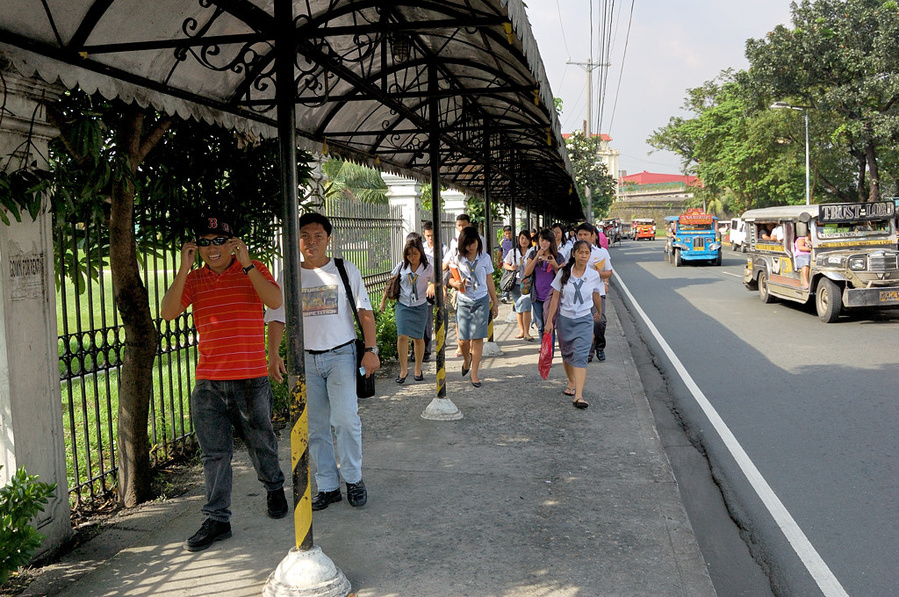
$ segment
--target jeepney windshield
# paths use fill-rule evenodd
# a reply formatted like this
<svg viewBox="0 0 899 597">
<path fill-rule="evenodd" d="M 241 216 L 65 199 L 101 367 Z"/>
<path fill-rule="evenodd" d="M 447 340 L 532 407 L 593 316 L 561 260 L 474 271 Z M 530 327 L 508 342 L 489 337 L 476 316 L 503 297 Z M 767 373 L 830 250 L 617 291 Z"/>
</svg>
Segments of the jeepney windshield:
<svg viewBox="0 0 899 597">
<path fill-rule="evenodd" d="M 834 223 L 830 223 L 823 225 L 819 223 L 816 229 L 816 235 L 818 239 L 825 240 L 831 240 L 853 238 L 861 238 L 871 236 L 889 235 L 891 232 L 891 222 L 887 219 L 882 220 L 868 220 Z"/>
<path fill-rule="evenodd" d="M 678 224 L 678 231 L 683 232 L 714 231 L 714 224 Z"/>
</svg>

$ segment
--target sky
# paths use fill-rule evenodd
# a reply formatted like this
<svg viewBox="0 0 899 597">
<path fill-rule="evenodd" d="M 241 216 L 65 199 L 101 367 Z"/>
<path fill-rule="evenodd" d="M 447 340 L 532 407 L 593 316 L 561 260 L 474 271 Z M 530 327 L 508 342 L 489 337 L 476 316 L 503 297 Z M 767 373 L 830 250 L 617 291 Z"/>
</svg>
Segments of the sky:
<svg viewBox="0 0 899 597">
<path fill-rule="evenodd" d="M 748 68 L 745 52 L 746 39 L 763 37 L 778 24 L 790 24 L 789 0 L 527 0 L 527 11 L 554 97 L 563 98 L 563 111 L 560 118 L 563 134 L 583 128 L 587 107 L 587 77 L 585 68 L 567 62 L 587 63 L 590 53 L 590 7 L 593 3 L 593 63 L 600 63 L 599 39 L 603 7 L 612 12 L 610 66 L 593 69 L 594 90 L 600 76 L 607 80 L 600 131 L 595 127 L 598 116 L 594 116 L 593 133 L 605 133 L 612 137 L 611 148 L 620 150 L 619 169 L 632 174 L 644 171 L 678 174 L 681 170 L 681 160 L 673 153 L 654 150 L 645 140 L 675 116 L 690 117 L 682 108 L 689 89 L 714 79 L 726 68 L 738 70 Z M 599 98 L 595 90 L 593 96 L 594 115 L 598 114 Z M 633 4 L 633 12 L 628 36 L 628 21 Z"/>
</svg>

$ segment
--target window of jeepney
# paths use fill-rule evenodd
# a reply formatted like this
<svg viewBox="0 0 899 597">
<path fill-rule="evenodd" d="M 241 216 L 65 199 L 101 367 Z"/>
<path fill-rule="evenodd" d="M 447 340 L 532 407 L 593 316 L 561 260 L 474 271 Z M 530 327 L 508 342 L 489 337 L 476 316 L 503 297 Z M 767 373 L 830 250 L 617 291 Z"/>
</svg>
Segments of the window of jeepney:
<svg viewBox="0 0 899 597">
<path fill-rule="evenodd" d="M 848 222 L 832 223 L 823 226 L 819 224 L 816 228 L 816 234 L 817 238 L 824 240 L 854 238 L 860 238 L 870 236 L 890 235 L 891 231 L 890 220 L 885 219 L 883 220 L 869 220 Z"/>
</svg>

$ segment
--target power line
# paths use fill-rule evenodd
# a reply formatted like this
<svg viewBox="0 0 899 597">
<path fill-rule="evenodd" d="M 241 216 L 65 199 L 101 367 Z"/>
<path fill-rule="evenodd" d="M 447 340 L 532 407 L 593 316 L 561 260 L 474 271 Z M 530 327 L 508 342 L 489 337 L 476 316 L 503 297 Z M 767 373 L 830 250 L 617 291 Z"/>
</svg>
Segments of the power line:
<svg viewBox="0 0 899 597">
<path fill-rule="evenodd" d="M 609 124 L 609 130 L 611 134 L 612 125 L 617 107 L 617 103 L 620 92 L 627 49 L 628 48 L 629 36 L 631 29 L 635 0 L 632 0 L 631 4 L 626 36 L 621 61 L 618 84 L 616 89 L 612 112 Z"/>
<path fill-rule="evenodd" d="M 562 36 L 563 44 L 566 50 L 566 54 L 570 57 L 571 54 L 569 50 L 567 45 L 567 41 L 564 29 L 562 22 L 562 13 L 560 5 L 559 0 L 556 0 L 557 7 L 557 11 L 559 18 L 559 24 Z"/>
</svg>

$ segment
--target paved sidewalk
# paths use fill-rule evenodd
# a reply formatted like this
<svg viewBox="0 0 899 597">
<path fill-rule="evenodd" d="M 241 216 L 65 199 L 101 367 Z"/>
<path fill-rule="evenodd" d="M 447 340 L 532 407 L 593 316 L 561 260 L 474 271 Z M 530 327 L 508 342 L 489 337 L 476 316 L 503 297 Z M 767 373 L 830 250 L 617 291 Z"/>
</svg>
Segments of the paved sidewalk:
<svg viewBox="0 0 899 597">
<path fill-rule="evenodd" d="M 475 390 L 460 374 L 461 358 L 447 358 L 448 396 L 465 416 L 459 421 L 435 422 L 419 416 L 434 396 L 434 362 L 425 366 L 425 381 L 395 385 L 396 365 L 377 380 L 378 395 L 361 403 L 364 434 L 364 478 L 370 494 L 367 507 L 352 509 L 346 500 L 314 514 L 314 542 L 345 572 L 357 597 L 499 597 L 592 596 L 712 597 L 715 593 L 681 501 L 671 468 L 658 439 L 644 391 L 611 301 L 609 307 L 607 362 L 588 365 L 588 410 L 576 410 L 562 393 L 566 379 L 558 356 L 547 381 L 540 378 L 536 365 L 539 343 L 513 340 L 518 326 L 504 321 L 511 306 L 502 304 L 494 335 L 505 355 L 486 359 L 481 372 L 483 387 Z M 181 545 L 201 525 L 202 480 L 199 474 L 191 491 L 176 499 L 147 505 L 112 519 L 110 528 L 54 566 L 45 567 L 24 594 L 76 597 L 109 595 L 222 596 L 260 596 L 268 576 L 293 546 L 292 517 L 276 521 L 265 517 L 265 494 L 243 450 L 234 457 L 233 537 L 202 552 L 188 553 Z M 289 444 L 286 431 L 281 442 L 282 467 L 289 469 Z"/>
</svg>

